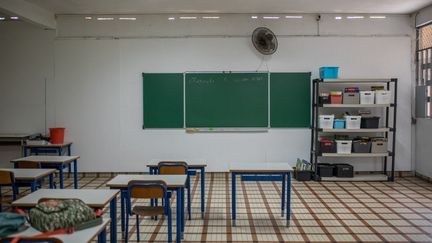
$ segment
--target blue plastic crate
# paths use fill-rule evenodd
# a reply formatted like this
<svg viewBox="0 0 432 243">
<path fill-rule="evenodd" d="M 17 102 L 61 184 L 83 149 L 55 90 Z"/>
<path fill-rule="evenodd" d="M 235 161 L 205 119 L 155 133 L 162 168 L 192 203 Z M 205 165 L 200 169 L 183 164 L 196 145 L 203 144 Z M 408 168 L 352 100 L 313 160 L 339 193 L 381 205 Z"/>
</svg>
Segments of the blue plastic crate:
<svg viewBox="0 0 432 243">
<path fill-rule="evenodd" d="M 339 67 L 321 67 L 320 70 L 320 78 L 325 79 L 337 79 L 338 77 L 338 75 Z"/>
<path fill-rule="evenodd" d="M 334 129 L 344 129 L 345 127 L 345 120 L 343 119 L 335 119 L 334 122 Z"/>
</svg>

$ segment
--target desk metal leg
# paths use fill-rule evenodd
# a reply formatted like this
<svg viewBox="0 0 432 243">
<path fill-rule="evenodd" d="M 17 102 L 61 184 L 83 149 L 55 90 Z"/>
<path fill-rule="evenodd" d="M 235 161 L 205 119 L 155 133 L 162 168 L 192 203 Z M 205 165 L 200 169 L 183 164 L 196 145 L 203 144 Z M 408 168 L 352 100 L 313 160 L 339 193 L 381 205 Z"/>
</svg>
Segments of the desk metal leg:
<svg viewBox="0 0 432 243">
<path fill-rule="evenodd" d="M 190 192 L 191 188 L 190 181 L 190 177 L 188 174 L 187 179 L 187 203 L 188 215 L 188 219 L 191 220 L 191 190 Z"/>
<path fill-rule="evenodd" d="M 185 206 L 184 208 L 185 200 L 185 189 L 183 188 L 181 188 L 181 237 L 183 240 L 184 236 L 185 220 Z"/>
<path fill-rule="evenodd" d="M 291 212 L 291 174 L 289 171 L 287 174 L 288 179 L 287 188 L 287 226 L 291 225 L 290 224 Z"/>
<path fill-rule="evenodd" d="M 98 236 L 98 243 L 106 243 L 106 227 Z"/>
<path fill-rule="evenodd" d="M 122 190 L 121 193 L 121 224 L 122 238 L 124 238 L 125 226 L 125 194 L 126 192 Z"/>
<path fill-rule="evenodd" d="M 231 198 L 232 206 L 231 204 L 232 210 L 232 225 L 235 226 L 236 226 L 236 173 L 231 172 L 232 182 L 232 189 L 231 187 L 232 192 L 231 194 L 232 200 Z"/>
<path fill-rule="evenodd" d="M 285 193 L 286 181 L 287 177 L 286 179 L 286 174 L 283 174 L 282 177 L 282 194 L 281 203 L 282 201 L 281 206 L 281 214 L 282 218 L 284 216 L 285 204 Z"/>
<path fill-rule="evenodd" d="M 54 174 L 50 174 L 49 177 L 49 183 L 50 189 L 54 189 Z"/>
<path fill-rule="evenodd" d="M 64 188 L 64 184 L 63 181 L 64 177 L 63 172 L 64 166 L 65 165 L 61 164 L 58 169 L 59 169 L 59 179 L 60 189 L 63 189 Z"/>
<path fill-rule="evenodd" d="M 32 180 L 30 184 L 31 186 L 31 192 L 35 192 L 36 190 L 36 180 Z"/>
<path fill-rule="evenodd" d="M 78 189 L 78 176 L 77 165 L 77 161 L 76 159 L 73 163 L 74 169 L 74 188 L 77 189 Z"/>
<path fill-rule="evenodd" d="M 179 188 L 177 188 L 176 193 L 177 193 L 176 198 L 176 219 L 176 242 L 179 243 L 181 242 L 181 233 L 182 229 L 181 222 L 181 189 Z"/>
<path fill-rule="evenodd" d="M 204 166 L 201 170 L 201 215 L 204 220 L 205 208 L 205 169 Z"/>
<path fill-rule="evenodd" d="M 110 205 L 110 216 L 111 220 L 110 225 L 110 242 L 115 243 L 117 242 L 117 220 L 116 222 L 117 216 L 117 197 L 115 197 L 111 200 Z"/>
</svg>

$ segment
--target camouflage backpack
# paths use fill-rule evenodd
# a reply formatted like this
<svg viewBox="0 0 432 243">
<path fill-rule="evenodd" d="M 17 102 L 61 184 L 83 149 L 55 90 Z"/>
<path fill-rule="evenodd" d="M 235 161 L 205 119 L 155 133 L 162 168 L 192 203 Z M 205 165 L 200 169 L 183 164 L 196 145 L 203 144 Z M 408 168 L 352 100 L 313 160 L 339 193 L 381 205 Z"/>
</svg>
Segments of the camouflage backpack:
<svg viewBox="0 0 432 243">
<path fill-rule="evenodd" d="M 29 214 L 30 222 L 31 226 L 40 231 L 44 232 L 62 229 L 73 229 L 77 227 L 77 225 L 84 224 L 87 222 L 91 222 L 96 220 L 96 215 L 93 209 L 80 200 L 78 199 L 51 199 L 38 203 L 34 208 L 30 210 Z"/>
</svg>

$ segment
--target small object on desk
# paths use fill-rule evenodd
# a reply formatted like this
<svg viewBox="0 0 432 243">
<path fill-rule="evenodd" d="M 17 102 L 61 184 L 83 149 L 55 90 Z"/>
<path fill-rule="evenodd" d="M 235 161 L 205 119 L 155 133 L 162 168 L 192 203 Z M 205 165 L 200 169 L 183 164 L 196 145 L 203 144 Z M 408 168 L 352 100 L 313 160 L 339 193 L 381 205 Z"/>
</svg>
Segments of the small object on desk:
<svg viewBox="0 0 432 243">
<path fill-rule="evenodd" d="M 55 144 L 63 144 L 64 142 L 64 138 L 65 128 L 59 127 L 55 128 L 50 128 L 50 143 Z"/>
</svg>

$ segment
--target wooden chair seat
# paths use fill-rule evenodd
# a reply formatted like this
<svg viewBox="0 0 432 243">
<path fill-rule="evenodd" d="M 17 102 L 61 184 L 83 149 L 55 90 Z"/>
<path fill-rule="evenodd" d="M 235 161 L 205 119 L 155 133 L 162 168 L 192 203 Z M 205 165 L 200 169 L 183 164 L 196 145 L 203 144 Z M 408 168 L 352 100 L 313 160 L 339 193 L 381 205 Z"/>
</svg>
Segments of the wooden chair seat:
<svg viewBox="0 0 432 243">
<path fill-rule="evenodd" d="M 163 215 L 164 213 L 164 207 L 162 206 L 134 206 L 132 210 L 133 213 L 142 216 L 154 216 Z"/>
</svg>

